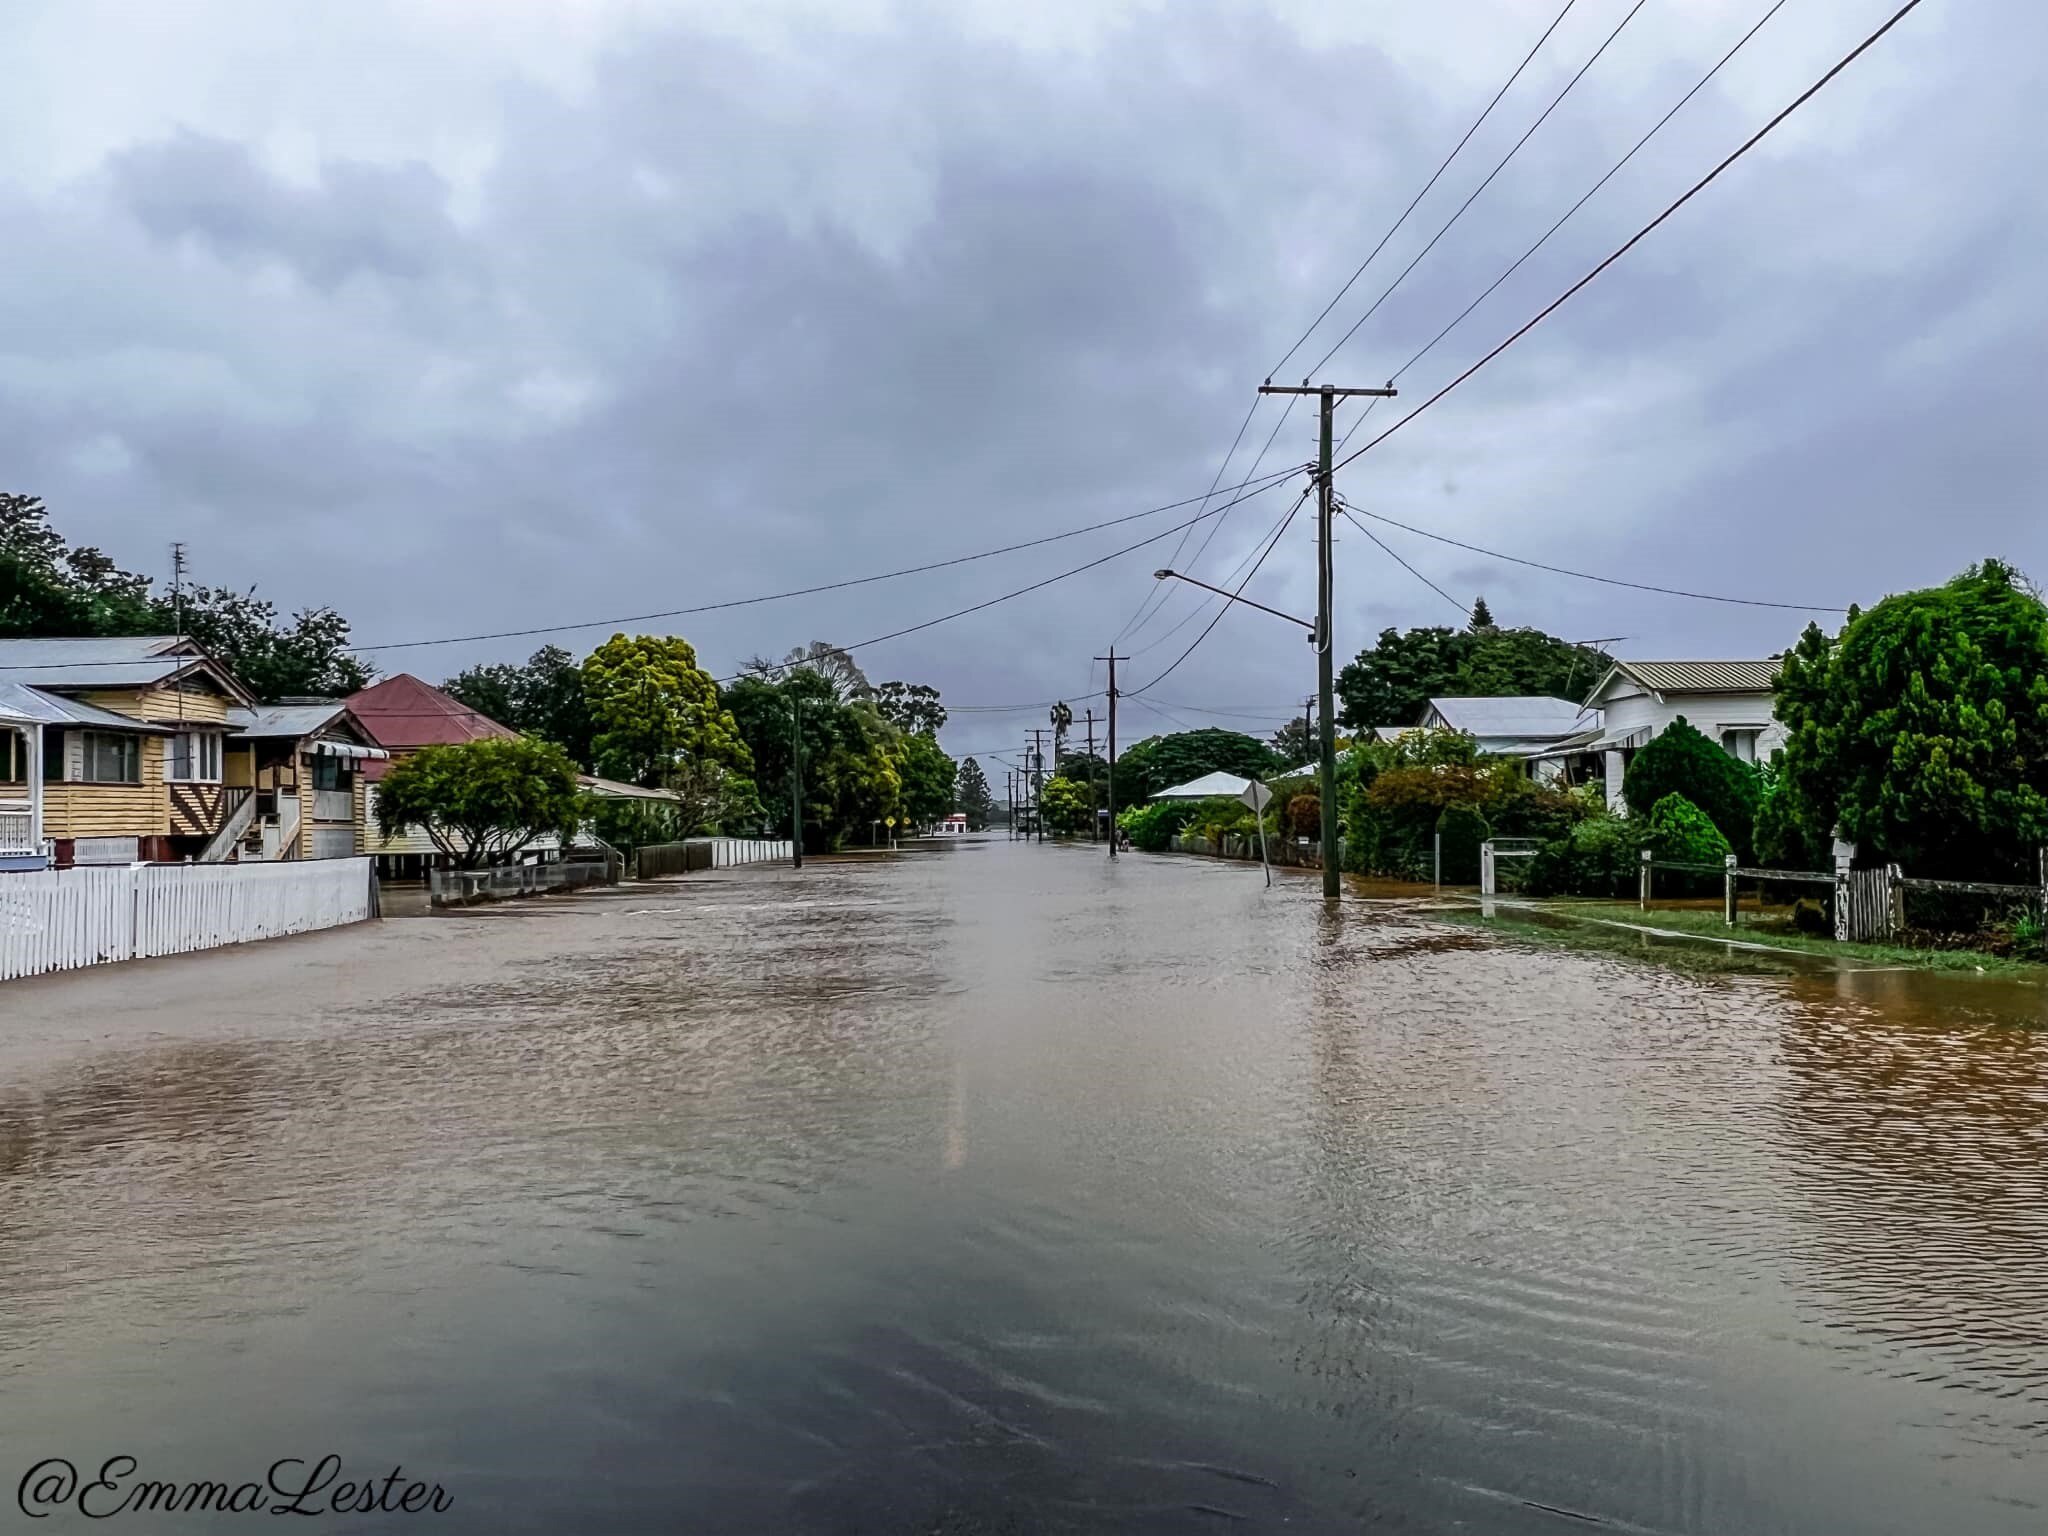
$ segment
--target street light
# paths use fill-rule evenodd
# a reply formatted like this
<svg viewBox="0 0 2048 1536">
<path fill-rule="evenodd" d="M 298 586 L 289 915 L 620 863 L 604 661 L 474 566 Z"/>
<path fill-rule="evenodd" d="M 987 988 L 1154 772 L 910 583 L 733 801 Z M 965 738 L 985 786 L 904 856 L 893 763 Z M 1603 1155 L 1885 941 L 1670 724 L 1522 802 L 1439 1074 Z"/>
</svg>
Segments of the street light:
<svg viewBox="0 0 2048 1536">
<path fill-rule="evenodd" d="M 1286 613 L 1170 569 L 1161 568 L 1154 573 L 1156 580 L 1177 579 L 1224 597 L 1230 601 L 1249 606 L 1303 627 L 1311 644 L 1317 640 L 1316 626 L 1311 622 Z"/>
</svg>

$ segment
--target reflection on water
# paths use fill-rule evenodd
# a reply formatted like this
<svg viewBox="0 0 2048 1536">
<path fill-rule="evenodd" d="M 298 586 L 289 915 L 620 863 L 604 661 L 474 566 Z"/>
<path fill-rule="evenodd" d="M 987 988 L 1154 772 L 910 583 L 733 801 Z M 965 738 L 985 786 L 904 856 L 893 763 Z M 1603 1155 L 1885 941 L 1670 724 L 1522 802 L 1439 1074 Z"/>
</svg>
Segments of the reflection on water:
<svg viewBox="0 0 2048 1536">
<path fill-rule="evenodd" d="M 153 988 L 149 1038 L 0 1051 L 0 1442 L 33 1456 L 135 1454 L 159 1476 L 241 1476 L 287 1454 L 406 1464 L 456 1496 L 439 1529 L 802 1531 L 1387 1530 L 1989 1533 L 2041 1529 L 2048 1505 L 2048 1038 L 2038 990 L 1916 975 L 1688 975 L 1446 927 L 1419 903 L 1320 903 L 1310 882 L 1226 864 L 993 843 L 875 862 L 742 872 L 129 970 L 120 986 Z M 48 1021 L 91 1014 L 100 976 L 29 991 Z M 274 1031 L 222 1024 L 271 1006 Z"/>
</svg>

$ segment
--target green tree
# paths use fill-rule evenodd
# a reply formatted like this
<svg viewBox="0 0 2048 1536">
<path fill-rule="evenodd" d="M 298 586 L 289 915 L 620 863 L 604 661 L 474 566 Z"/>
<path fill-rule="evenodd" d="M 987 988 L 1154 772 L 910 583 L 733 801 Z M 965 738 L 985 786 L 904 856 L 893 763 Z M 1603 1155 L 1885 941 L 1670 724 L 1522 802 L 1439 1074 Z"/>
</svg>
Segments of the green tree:
<svg viewBox="0 0 2048 1536">
<path fill-rule="evenodd" d="M 166 630 L 182 623 L 182 629 L 266 703 L 290 697 L 343 697 L 367 686 L 375 674 L 350 650 L 351 624 L 336 611 L 326 607 L 300 610 L 288 624 L 280 623 L 275 603 L 249 591 L 202 586 L 186 589 L 175 603 L 167 599 L 159 606 Z"/>
<path fill-rule="evenodd" d="M 581 804 L 575 766 L 559 746 L 526 738 L 496 739 L 430 746 L 393 765 L 379 785 L 377 808 L 380 829 L 387 839 L 407 827 L 421 827 L 442 853 L 460 866 L 470 868 L 511 862 L 527 845 L 550 832 L 567 839 L 577 823 Z"/>
<path fill-rule="evenodd" d="M 865 673 L 849 652 L 828 642 L 819 640 L 793 649 L 778 663 L 756 655 L 741 669 L 747 674 L 773 681 L 796 671 L 810 672 L 824 678 L 831 686 L 836 702 L 849 702 L 871 694 L 874 690 Z"/>
<path fill-rule="evenodd" d="M 594 731 L 586 699 L 582 669 L 570 652 L 550 644 L 536 651 L 524 665 L 495 664 L 470 667 L 442 685 L 444 690 L 464 704 L 514 730 L 559 744 L 585 769 L 594 767 L 593 743 Z"/>
<path fill-rule="evenodd" d="M 1739 762 L 1679 715 L 1666 730 L 1636 753 L 1625 771 L 1623 793 L 1632 811 L 1641 816 L 1669 795 L 1678 794 L 1707 815 L 1738 854 L 1747 859 L 1753 855 L 1755 823 L 1762 794 L 1761 776 L 1752 765 Z"/>
<path fill-rule="evenodd" d="M 615 635 L 582 663 L 583 687 L 594 731 L 592 751 L 599 773 L 645 787 L 667 787 L 686 766 L 717 767 L 750 779 L 755 767 L 731 713 L 722 705 L 714 679 L 698 664 L 694 648 L 681 638 Z"/>
<path fill-rule="evenodd" d="M 1046 780 L 1041 788 L 1039 799 L 1047 830 L 1057 835 L 1068 836 L 1087 832 L 1093 813 L 1093 801 L 1085 784 L 1060 776 L 1055 776 Z"/>
<path fill-rule="evenodd" d="M 878 712 L 901 732 L 936 737 L 948 718 L 938 690 L 927 685 L 888 681 L 874 687 L 867 696 Z"/>
<path fill-rule="evenodd" d="M 1336 681 L 1341 702 L 1340 723 L 1354 732 L 1419 722 L 1430 698 L 1469 696 L 1552 696 L 1576 699 L 1597 680 L 1611 659 L 1595 648 L 1576 645 L 1531 628 L 1497 628 L 1483 603 L 1475 605 L 1472 628 L 1461 632 L 1442 627 L 1382 631 L 1376 643 L 1341 670 Z"/>
<path fill-rule="evenodd" d="M 1285 766 L 1269 746 L 1250 736 L 1216 727 L 1149 738 L 1119 755 L 1116 767 L 1118 801 L 1129 805 L 1158 792 L 1218 771 L 1261 780 Z"/>
<path fill-rule="evenodd" d="M 1481 846 L 1492 835 L 1486 819 L 1476 807 L 1455 805 L 1445 808 L 1439 815 L 1435 830 L 1437 840 L 1436 847 L 1441 852 L 1441 876 L 1444 882 L 1459 885 L 1478 884 L 1480 879 Z"/>
<path fill-rule="evenodd" d="M 2033 850 L 2048 839 L 2048 609 L 2011 566 L 1989 559 L 1942 586 L 1896 595 L 1851 616 L 1834 642 L 1812 625 L 1785 659 L 1777 685 L 1777 714 L 1790 733 L 1778 765 L 1789 799 L 1784 807 L 1809 842 L 1826 838 L 1837 824 L 1865 859 L 1899 863 L 1911 873 L 1940 878 L 2031 878 Z"/>
<path fill-rule="evenodd" d="M 975 757 L 970 756 L 961 760 L 956 781 L 955 809 L 967 817 L 969 829 L 976 831 L 984 830 L 994 818 L 995 806 L 986 774 Z"/>
<path fill-rule="evenodd" d="M 1318 745 L 1310 720 L 1305 715 L 1295 717 L 1273 734 L 1269 741 L 1269 745 L 1279 760 L 1288 766 L 1306 763 L 1317 757 Z"/>
<path fill-rule="evenodd" d="M 903 815 L 912 826 L 924 826 L 937 822 L 952 811 L 955 799 L 957 766 L 929 734 L 909 733 L 900 736 L 895 745 L 895 767 L 900 780 Z"/>
<path fill-rule="evenodd" d="M 792 720 L 801 714 L 804 839 L 807 849 L 830 849 L 852 836 L 869 837 L 877 820 L 902 813 L 902 782 L 897 755 L 901 735 L 868 704 L 843 702 L 834 681 L 819 671 L 798 666 L 774 681 L 757 675 L 742 677 L 722 697 L 750 754 L 766 815 L 780 835 L 788 835 L 792 748 L 797 739 Z"/>
<path fill-rule="evenodd" d="M 1727 839 L 1705 811 L 1681 795 L 1673 792 L 1653 804 L 1643 831 L 1643 842 L 1658 859 L 1681 863 L 1721 866 L 1732 849 Z"/>
<path fill-rule="evenodd" d="M 149 578 L 120 570 L 109 557 L 92 547 L 72 548 L 50 524 L 46 507 L 39 497 L 0 492 L 0 638 L 147 635 L 164 628 L 149 594 Z"/>
</svg>

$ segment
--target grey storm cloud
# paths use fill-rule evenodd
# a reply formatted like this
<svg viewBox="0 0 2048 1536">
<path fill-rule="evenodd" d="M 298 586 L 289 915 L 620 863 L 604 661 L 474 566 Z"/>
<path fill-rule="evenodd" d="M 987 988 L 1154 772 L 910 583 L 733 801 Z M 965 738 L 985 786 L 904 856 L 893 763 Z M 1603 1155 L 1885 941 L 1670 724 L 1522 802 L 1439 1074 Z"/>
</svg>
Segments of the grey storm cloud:
<svg viewBox="0 0 2048 1536">
<path fill-rule="evenodd" d="M 363 62 L 268 38 L 284 89 L 236 125 L 152 119 L 59 174 L 0 156 L 0 213 L 13 231 L 0 303 L 0 484 L 45 495 L 64 529 L 149 568 L 174 536 L 193 544 L 203 577 L 343 610 L 370 644 L 605 619 L 819 584 L 1016 542 L 1199 493 L 1211 483 L 1260 377 L 1362 259 L 1554 11 L 1501 1 L 1491 79 L 1423 66 L 1416 50 L 1458 58 L 1458 29 L 1337 35 L 1255 4 L 1215 3 L 1094 15 L 1077 36 L 1024 40 L 918 5 L 847 25 L 803 15 L 760 32 L 634 7 L 605 22 L 578 85 L 515 69 L 443 104 L 417 140 L 323 132 L 311 107 L 348 98 Z M 2043 17 L 2012 0 L 1909 22 L 1789 127 L 1495 366 L 1345 472 L 1356 505 L 1547 562 L 1663 584 L 1801 601 L 1866 601 L 1994 553 L 2048 568 L 2039 513 L 2043 210 L 2034 166 Z M 1377 383 L 1419 350 L 1673 103 L 1764 7 L 1651 2 L 1527 147 L 1329 365 L 1335 382 Z M 1640 158 L 1405 377 L 1354 447 L 1480 355 L 1722 155 L 1890 9 L 1857 3 L 1801 18 L 1797 1 Z M 958 705 L 1040 700 L 1100 687 L 1096 656 L 1148 595 L 1178 536 L 1041 592 L 875 649 L 870 672 L 933 681 Z M 1760 654 L 1792 639 L 1801 615 L 1697 604 L 1567 581 L 1382 528 L 1381 537 L 1463 604 L 1483 591 L 1498 616 L 1653 654 Z M 819 638 L 852 643 L 1037 581 L 1171 524 L 1161 518 L 903 581 L 676 620 L 715 668 Z M 1311 364 L 1390 282 L 1627 9 L 1588 0 L 1288 371 Z M 1237 612 L 1157 692 L 1168 707 L 1284 709 L 1312 686 L 1312 660 L 1284 626 Z M 1387 624 L 1456 621 L 1450 605 L 1363 538 L 1340 539 L 1340 642 L 1350 649 Z M 1231 512 L 1200 556 L 1208 580 L 1241 568 L 1295 498 L 1289 485 Z M 1175 657 L 1209 617 L 1184 591 L 1122 641 L 1139 684 Z M 378 666 L 440 678 L 475 660 L 523 657 L 537 637 L 378 652 Z M 1306 609 L 1314 560 L 1303 515 L 1256 578 L 1261 600 Z M 1031 718 L 956 716 L 954 750 L 1004 745 Z M 1295 411 L 1262 463 L 1276 470 L 1311 456 L 1309 413 Z M 385 43 L 428 81 L 450 33 Z M 1222 483 L 1242 477 L 1280 413 L 1266 406 Z M 69 84 L 55 65 L 27 82 L 56 101 Z"/>
</svg>

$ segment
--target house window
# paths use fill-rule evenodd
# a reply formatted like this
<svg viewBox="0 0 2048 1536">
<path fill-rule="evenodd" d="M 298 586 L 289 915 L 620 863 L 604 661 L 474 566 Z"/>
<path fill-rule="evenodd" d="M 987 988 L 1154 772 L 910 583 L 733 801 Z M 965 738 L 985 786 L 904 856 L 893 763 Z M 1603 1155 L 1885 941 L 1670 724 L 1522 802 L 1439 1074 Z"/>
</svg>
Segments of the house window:
<svg viewBox="0 0 2048 1536">
<path fill-rule="evenodd" d="M 1753 763 L 1757 762 L 1757 746 L 1762 728 L 1735 727 L 1723 730 L 1721 734 L 1721 743 L 1729 755 L 1742 762 Z"/>
<path fill-rule="evenodd" d="M 351 790 L 353 786 L 353 775 L 347 760 L 322 752 L 312 759 L 313 785 L 316 790 L 335 791 Z"/>
<path fill-rule="evenodd" d="M 222 776 L 223 737 L 217 732 L 188 731 L 174 736 L 167 743 L 166 778 L 173 782 L 219 783 Z"/>
<path fill-rule="evenodd" d="M 121 733 L 87 731 L 81 733 L 80 779 L 84 782 L 106 784 L 140 784 L 140 737 Z"/>
<path fill-rule="evenodd" d="M 21 784 L 27 781 L 27 743 L 19 732 L 10 728 L 0 727 L 0 784 Z"/>
</svg>

